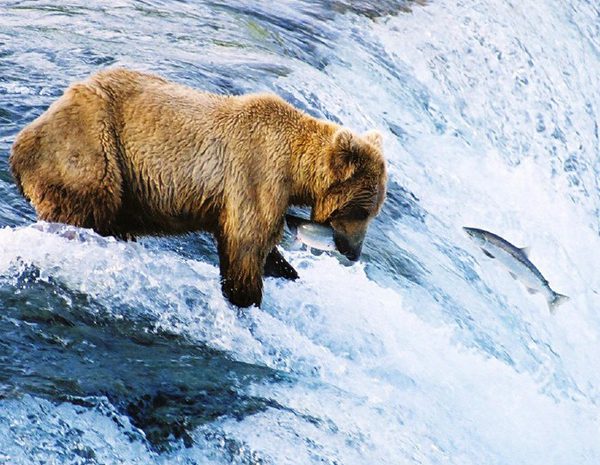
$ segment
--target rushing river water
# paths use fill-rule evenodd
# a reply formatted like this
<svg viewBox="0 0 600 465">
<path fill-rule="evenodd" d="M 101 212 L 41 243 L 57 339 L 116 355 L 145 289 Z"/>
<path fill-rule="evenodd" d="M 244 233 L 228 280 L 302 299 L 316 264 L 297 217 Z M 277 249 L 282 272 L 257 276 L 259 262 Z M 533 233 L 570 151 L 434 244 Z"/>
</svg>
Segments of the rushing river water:
<svg viewBox="0 0 600 465">
<path fill-rule="evenodd" d="M 358 2 L 343 0 L 264 2 L 226 1 L 34 1 L 0 0 L 0 464 L 316 464 L 597 465 L 600 461 L 600 182 L 600 7 L 596 0 L 457 0 Z M 361 263 L 349 267 L 330 255 L 287 249 L 286 255 L 302 274 L 298 283 L 266 278 L 263 308 L 239 312 L 221 298 L 217 261 L 212 239 L 202 234 L 127 243 L 68 228 L 66 236 L 51 225 L 35 224 L 35 214 L 15 188 L 6 164 L 15 133 L 45 110 L 69 83 L 107 66 L 125 66 L 156 72 L 191 86 L 219 93 L 274 91 L 310 114 L 339 122 L 358 131 L 379 128 L 384 135 L 390 177 L 387 203 L 369 231 Z M 520 246 L 531 245 L 531 258 L 556 290 L 572 298 L 551 316 L 541 295 L 531 295 L 496 262 L 485 257 L 460 228 L 465 225 L 492 230 Z"/>
</svg>

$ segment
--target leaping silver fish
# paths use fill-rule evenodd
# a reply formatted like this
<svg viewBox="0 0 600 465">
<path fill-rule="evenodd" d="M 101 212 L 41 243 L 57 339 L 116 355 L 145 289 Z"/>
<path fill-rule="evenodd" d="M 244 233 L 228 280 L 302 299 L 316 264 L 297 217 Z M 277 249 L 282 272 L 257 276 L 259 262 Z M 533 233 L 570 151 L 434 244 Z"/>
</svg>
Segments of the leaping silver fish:
<svg viewBox="0 0 600 465">
<path fill-rule="evenodd" d="M 559 305 L 569 300 L 569 297 L 558 293 L 551 289 L 549 283 L 534 264 L 529 260 L 527 248 L 518 248 L 501 237 L 491 232 L 476 228 L 466 227 L 462 227 L 466 232 L 480 247 L 488 258 L 496 259 L 501 263 L 508 268 L 509 272 L 513 278 L 517 279 L 525 285 L 529 293 L 533 294 L 541 292 L 545 297 L 551 313 L 554 313 Z"/>
</svg>

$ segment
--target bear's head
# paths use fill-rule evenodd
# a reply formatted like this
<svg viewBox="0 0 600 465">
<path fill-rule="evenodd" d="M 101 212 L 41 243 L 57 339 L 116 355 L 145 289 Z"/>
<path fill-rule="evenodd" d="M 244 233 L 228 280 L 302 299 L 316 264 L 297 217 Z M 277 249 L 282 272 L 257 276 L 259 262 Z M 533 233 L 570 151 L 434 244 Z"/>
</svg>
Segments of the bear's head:
<svg viewBox="0 0 600 465">
<path fill-rule="evenodd" d="M 387 177 L 385 162 L 382 152 L 382 136 L 376 131 L 370 131 L 359 136 L 346 129 L 340 128 L 333 134 L 331 142 L 326 150 L 325 157 L 329 181 L 326 188 L 316 200 L 312 212 L 312 220 L 330 225 L 334 231 L 334 238 L 337 249 L 350 260 L 355 261 L 360 257 L 363 243 L 369 223 L 379 212 L 385 198 Z"/>
</svg>

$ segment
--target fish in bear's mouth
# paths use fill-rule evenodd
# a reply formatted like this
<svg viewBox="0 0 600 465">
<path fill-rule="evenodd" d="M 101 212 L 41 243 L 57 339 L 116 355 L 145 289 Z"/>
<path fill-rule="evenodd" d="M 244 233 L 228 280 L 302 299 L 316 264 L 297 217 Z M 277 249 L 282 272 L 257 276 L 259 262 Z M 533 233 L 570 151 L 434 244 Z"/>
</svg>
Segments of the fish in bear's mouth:
<svg viewBox="0 0 600 465">
<path fill-rule="evenodd" d="M 362 242 L 358 247 L 350 245 L 350 242 L 342 235 L 338 233 L 328 224 L 319 223 L 289 214 L 286 214 L 285 218 L 288 227 L 293 236 L 296 244 L 302 243 L 309 247 L 320 250 L 327 251 L 338 251 L 347 258 L 352 261 L 357 261 L 360 257 Z"/>
</svg>

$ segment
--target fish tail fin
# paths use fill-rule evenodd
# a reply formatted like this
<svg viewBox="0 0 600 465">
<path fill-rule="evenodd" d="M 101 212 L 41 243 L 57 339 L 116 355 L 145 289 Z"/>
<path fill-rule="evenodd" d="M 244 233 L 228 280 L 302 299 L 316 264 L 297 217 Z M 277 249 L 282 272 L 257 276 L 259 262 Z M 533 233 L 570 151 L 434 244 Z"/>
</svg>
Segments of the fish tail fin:
<svg viewBox="0 0 600 465">
<path fill-rule="evenodd" d="M 295 234 L 299 227 L 304 224 L 309 223 L 309 221 L 303 218 L 293 215 L 289 214 L 285 214 L 285 221 L 290 231 L 294 234 Z"/>
<path fill-rule="evenodd" d="M 291 251 L 292 250 L 301 250 L 303 247 L 303 243 L 297 235 L 294 235 L 293 240 L 289 247 Z"/>
<path fill-rule="evenodd" d="M 302 247 L 302 242 L 299 237 L 298 233 L 298 229 L 304 220 L 301 218 L 289 214 L 285 214 L 285 219 L 287 226 L 292 236 L 293 243 L 289 246 L 293 250 L 300 250 Z"/>
<path fill-rule="evenodd" d="M 564 295 L 554 292 L 551 298 L 548 299 L 548 304 L 550 312 L 554 314 L 555 313 L 558 306 L 571 299 L 568 296 Z"/>
</svg>

